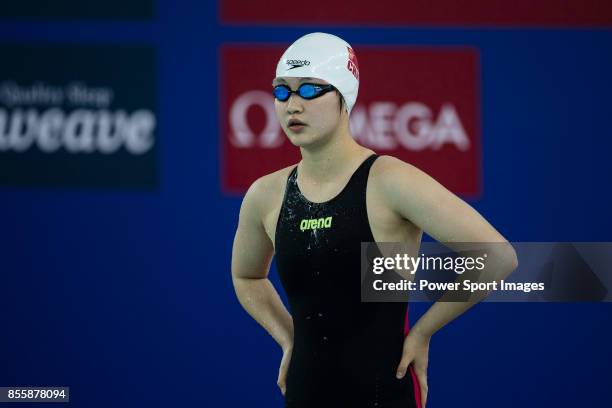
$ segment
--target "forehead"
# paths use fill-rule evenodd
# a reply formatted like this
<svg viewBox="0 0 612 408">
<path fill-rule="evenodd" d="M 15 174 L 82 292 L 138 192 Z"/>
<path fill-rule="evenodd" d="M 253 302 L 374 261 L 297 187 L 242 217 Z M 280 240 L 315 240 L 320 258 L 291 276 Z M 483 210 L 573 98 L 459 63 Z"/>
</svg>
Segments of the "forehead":
<svg viewBox="0 0 612 408">
<path fill-rule="evenodd" d="M 272 83 L 273 85 L 282 84 L 292 85 L 293 84 L 298 84 L 306 82 L 321 84 L 328 84 L 328 82 L 324 80 L 318 78 L 308 77 L 276 77 Z"/>
</svg>

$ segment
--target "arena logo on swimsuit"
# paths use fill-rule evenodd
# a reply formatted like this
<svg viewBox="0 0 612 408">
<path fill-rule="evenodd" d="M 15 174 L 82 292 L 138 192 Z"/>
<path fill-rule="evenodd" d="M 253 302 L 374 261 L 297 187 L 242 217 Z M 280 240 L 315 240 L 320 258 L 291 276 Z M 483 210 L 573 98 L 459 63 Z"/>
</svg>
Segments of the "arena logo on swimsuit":
<svg viewBox="0 0 612 408">
<path fill-rule="evenodd" d="M 332 216 L 327 217 L 315 219 L 305 219 L 301 220 L 300 225 L 300 230 L 303 231 L 308 230 L 312 230 L 324 228 L 331 228 L 332 224 Z"/>
</svg>

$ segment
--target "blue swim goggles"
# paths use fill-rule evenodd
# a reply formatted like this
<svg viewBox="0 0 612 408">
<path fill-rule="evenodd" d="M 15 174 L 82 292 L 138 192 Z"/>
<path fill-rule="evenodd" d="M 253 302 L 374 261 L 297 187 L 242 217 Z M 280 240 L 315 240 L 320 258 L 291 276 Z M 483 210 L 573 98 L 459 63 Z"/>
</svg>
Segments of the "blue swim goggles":
<svg viewBox="0 0 612 408">
<path fill-rule="evenodd" d="M 276 85 L 273 89 L 273 94 L 276 99 L 282 102 L 287 101 L 292 93 L 298 94 L 301 98 L 308 100 L 314 99 L 321 96 L 326 93 L 336 89 L 333 85 L 327 84 L 329 85 L 306 83 L 302 83 L 296 91 L 292 91 L 287 85 Z"/>
</svg>

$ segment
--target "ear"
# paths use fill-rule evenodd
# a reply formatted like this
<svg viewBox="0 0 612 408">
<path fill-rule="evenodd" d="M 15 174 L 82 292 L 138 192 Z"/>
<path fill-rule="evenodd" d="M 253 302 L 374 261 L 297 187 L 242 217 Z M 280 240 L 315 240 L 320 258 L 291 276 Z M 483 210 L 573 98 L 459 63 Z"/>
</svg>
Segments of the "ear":
<svg viewBox="0 0 612 408">
<path fill-rule="evenodd" d="M 345 100 L 342 94 L 336 89 L 335 91 L 339 98 L 339 105 L 340 111 L 341 113 L 343 109 L 344 110 L 348 113 L 348 108 L 346 104 Z"/>
<path fill-rule="evenodd" d="M 341 99 L 342 105 L 342 109 L 345 113 L 346 111 L 347 117 L 349 114 L 349 109 L 347 104 L 344 98 L 342 96 Z"/>
</svg>

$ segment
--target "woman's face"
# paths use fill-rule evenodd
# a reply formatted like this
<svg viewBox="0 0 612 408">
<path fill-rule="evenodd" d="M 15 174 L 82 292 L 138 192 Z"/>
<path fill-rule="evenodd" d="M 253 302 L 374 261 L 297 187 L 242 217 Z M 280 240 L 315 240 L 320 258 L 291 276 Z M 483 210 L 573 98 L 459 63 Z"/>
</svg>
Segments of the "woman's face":
<svg viewBox="0 0 612 408">
<path fill-rule="evenodd" d="M 327 92 L 319 97 L 309 100 L 304 99 L 296 94 L 291 94 L 289 99 L 283 102 L 275 99 L 275 108 L 277 117 L 284 131 L 294 146 L 301 147 L 316 144 L 328 139 L 335 131 L 340 123 L 341 110 L 339 106 L 339 94 L 335 92 Z M 303 83 L 309 83 L 325 85 L 329 83 L 321 79 L 309 78 L 278 77 L 272 83 L 273 87 L 280 84 L 287 85 L 293 92 Z M 305 125 L 294 125 L 290 126 L 290 122 L 296 120 L 301 122 Z"/>
</svg>

